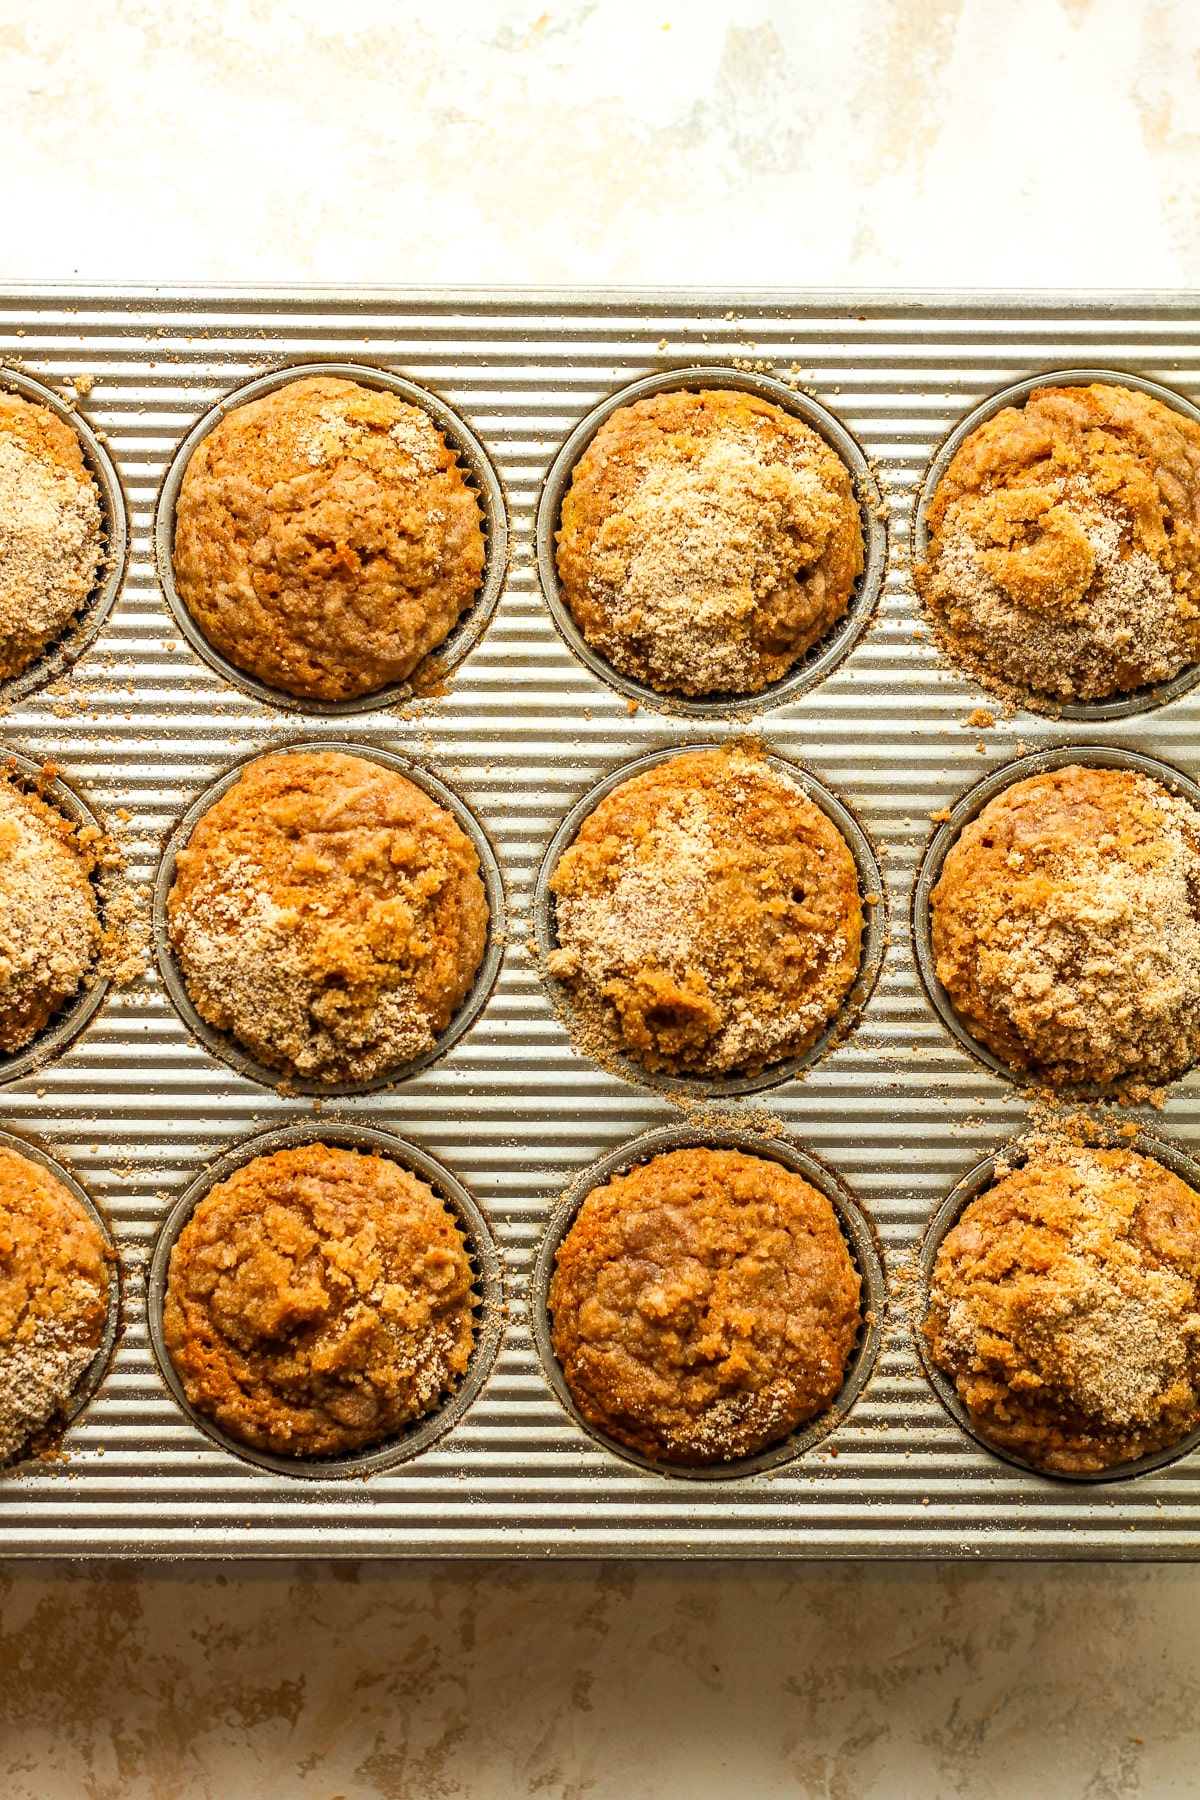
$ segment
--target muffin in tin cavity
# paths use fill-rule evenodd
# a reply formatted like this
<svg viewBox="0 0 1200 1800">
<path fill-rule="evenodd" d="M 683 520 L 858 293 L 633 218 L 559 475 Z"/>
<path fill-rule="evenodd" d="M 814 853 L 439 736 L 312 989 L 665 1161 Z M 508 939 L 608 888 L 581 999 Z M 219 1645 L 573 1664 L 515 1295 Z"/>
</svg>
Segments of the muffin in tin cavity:
<svg viewBox="0 0 1200 1800">
<path fill-rule="evenodd" d="M 104 555 L 104 516 L 95 478 L 84 460 L 78 433 L 46 406 L 0 387 L 0 681 L 18 676 L 29 668 L 80 612 L 96 587 Z"/>
<path fill-rule="evenodd" d="M 552 1347 L 577 1410 L 592 1428 L 652 1462 L 701 1466 L 733 1462 L 767 1449 L 828 1409 L 841 1389 L 863 1326 L 861 1281 L 830 1200 L 791 1168 L 735 1148 L 695 1146 L 665 1152 L 591 1189 L 558 1247 L 548 1297 Z"/>
<path fill-rule="evenodd" d="M 76 823 L 17 778 L 17 769 L 0 767 L 0 1050 L 9 1056 L 26 1048 L 72 1001 L 92 975 L 103 940 L 93 879 L 101 833 L 95 825 Z"/>
<path fill-rule="evenodd" d="M 312 375 L 276 388 L 229 411 L 194 448 L 175 505 L 173 568 L 176 591 L 209 643 L 234 666 L 278 691 L 303 699 L 343 703 L 406 680 L 447 637 L 482 585 L 486 559 L 483 513 L 457 456 L 429 412 L 392 391 L 331 375 Z"/>
<path fill-rule="evenodd" d="M 172 1245 L 162 1317 L 162 1341 L 190 1405 L 236 1443 L 284 1458 L 339 1457 L 381 1443 L 437 1409 L 465 1377 L 475 1341 L 474 1273 L 459 1219 L 428 1183 L 390 1158 L 316 1140 L 253 1158 L 220 1181 L 199 1201 Z"/>
<path fill-rule="evenodd" d="M 1096 382 L 1028 387 L 966 435 L 944 470 L 923 518 L 924 552 L 913 573 L 939 639 L 949 658 L 1008 702 L 1048 707 L 1114 700 L 1169 681 L 1200 659 L 1200 422 L 1149 391 Z"/>
<path fill-rule="evenodd" d="M 246 764 L 195 823 L 186 845 L 177 851 L 166 907 L 166 933 L 200 1020 L 237 1040 L 262 1066 L 319 1085 L 364 1083 L 384 1077 L 432 1052 L 471 990 L 488 948 L 490 910 L 476 848 L 451 812 L 399 771 L 367 755 L 305 747 L 266 755 Z"/>
<path fill-rule="evenodd" d="M 599 1059 L 625 1054 L 652 1073 L 709 1077 L 751 1074 L 800 1055 L 817 1041 L 844 1004 L 862 965 L 864 918 L 856 860 L 841 831 L 790 775 L 753 745 L 683 751 L 657 761 L 608 792 L 585 817 L 550 873 L 556 944 L 546 958 L 547 972 L 570 992 L 585 1048 Z"/>
<path fill-rule="evenodd" d="M 0 1467 L 18 1460 L 76 1411 L 80 1386 L 101 1355 L 113 1320 L 115 1254 L 94 1216 L 48 1167 L 4 1142 L 0 1146 Z"/>
<path fill-rule="evenodd" d="M 1188 1070 L 1200 1057 L 1200 814 L 1190 802 L 1136 769 L 1069 763 L 1007 784 L 967 823 L 947 853 L 930 900 L 930 938 L 937 978 L 965 1030 L 1010 1069 L 1055 1084 L 1122 1082 L 1130 1098 L 1141 1098 Z"/>
<path fill-rule="evenodd" d="M 846 613 L 865 562 L 862 518 L 849 471 L 837 453 L 814 428 L 762 395 L 733 387 L 679 387 L 649 394 L 608 414 L 576 464 L 562 502 L 556 561 L 565 604 L 587 643 L 621 674 L 665 696 L 754 695 L 783 679 Z"/>
<path fill-rule="evenodd" d="M 973 1428 L 985 1441 L 1016 1460 L 1054 1474 L 1087 1475 L 1136 1463 L 1178 1444 L 1200 1425 L 1200 1194 L 1157 1160 L 1130 1150 L 1047 1142 L 996 1163 L 994 1180 L 965 1206 L 936 1249 L 921 1330 L 926 1357 L 952 1384 Z"/>
</svg>

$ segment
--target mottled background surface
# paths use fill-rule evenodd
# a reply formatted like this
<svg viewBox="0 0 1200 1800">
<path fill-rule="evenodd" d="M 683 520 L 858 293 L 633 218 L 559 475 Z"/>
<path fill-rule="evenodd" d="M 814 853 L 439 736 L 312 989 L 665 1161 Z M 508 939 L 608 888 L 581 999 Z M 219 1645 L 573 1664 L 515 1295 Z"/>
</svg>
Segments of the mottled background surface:
<svg viewBox="0 0 1200 1800">
<path fill-rule="evenodd" d="M 749 0 L 563 0 L 554 5 L 456 0 L 194 0 L 179 9 L 154 0 L 0 0 L 1 273 L 11 279 L 381 282 L 443 281 L 1186 287 L 1200 273 L 1200 9 L 1191 0 Z M 776 1794 L 870 1800 L 1064 1800 L 1200 1794 L 1200 1573 L 1185 1568 L 563 1567 L 438 1566 L 67 1570 L 0 1566 L 0 1792 L 6 1800 L 496 1800 L 535 1795 L 555 1800 L 768 1800 Z"/>
</svg>

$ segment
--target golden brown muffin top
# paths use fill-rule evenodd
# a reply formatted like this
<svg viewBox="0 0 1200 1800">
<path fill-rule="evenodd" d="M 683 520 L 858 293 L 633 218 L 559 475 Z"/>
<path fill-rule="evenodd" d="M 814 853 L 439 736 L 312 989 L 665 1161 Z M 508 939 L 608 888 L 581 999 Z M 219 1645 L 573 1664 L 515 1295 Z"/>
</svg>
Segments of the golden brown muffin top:
<svg viewBox="0 0 1200 1800">
<path fill-rule="evenodd" d="M 646 397 L 611 414 L 576 464 L 562 508 L 557 561 L 564 597 L 585 638 L 620 671 L 666 694 L 755 693 L 783 677 L 845 612 L 864 559 L 861 519 L 847 468 L 817 432 L 782 408 L 749 393 L 732 390 L 675 391 Z"/>
<path fill-rule="evenodd" d="M 489 914 L 476 851 L 451 814 L 403 776 L 366 758 L 333 751 L 272 754 L 253 761 L 196 824 L 187 847 L 179 852 L 168 907 L 169 932 L 193 1002 L 206 1022 L 232 1034 L 266 1066 L 320 1081 L 363 1082 L 398 1067 L 430 1049 L 468 993 L 485 952 Z"/>
<path fill-rule="evenodd" d="M 196 448 L 185 472 L 176 509 L 174 567 L 177 590 L 209 641 L 235 665 L 285 693 L 331 701 L 346 700 L 406 679 L 445 638 L 479 588 L 486 560 L 481 511 L 452 451 L 427 413 L 397 396 L 332 376 L 306 377 L 232 410 Z"/>
<path fill-rule="evenodd" d="M 61 1181 L 36 1162 L 7 1147 L 0 1147 L 0 1465 L 13 1459 L 66 1406 L 102 1341 L 108 1312 L 111 1252 L 93 1218 Z"/>
<path fill-rule="evenodd" d="M 825 1410 L 839 1391 L 861 1327 L 860 1282 L 831 1203 L 798 1175 L 773 1161 L 734 1150 L 697 1148 L 668 1152 L 590 1192 L 559 1249 L 549 1297 L 553 1346 L 576 1406 L 592 1426 L 651 1459 L 700 1465 L 753 1454 Z"/>
<path fill-rule="evenodd" d="M 28 667 L 87 601 L 95 585 L 102 555 L 102 517 L 95 481 L 84 461 L 76 432 L 47 408 L 0 389 L 0 679 L 7 679 Z"/>
<path fill-rule="evenodd" d="M 79 830 L 56 809 L 0 774 L 0 1050 L 10 1054 L 28 1044 L 77 992 L 99 952 L 101 936 L 96 897 L 90 878 L 95 861 L 93 843 L 98 835 L 92 826 Z"/>
<path fill-rule="evenodd" d="M 558 947 L 548 959 L 548 972 L 569 985 L 594 1054 L 626 1050 L 651 1070 L 711 1074 L 750 1071 L 803 1052 L 818 1038 L 844 1000 L 860 968 L 863 917 L 854 858 L 840 832 L 798 785 L 751 750 L 718 750 L 679 754 L 623 783 L 589 814 L 552 874 Z"/>
<path fill-rule="evenodd" d="M 1168 679 L 1200 656 L 1200 425 L 1147 394 L 1119 387 L 1096 385 L 1036 389 L 1022 407 L 1007 407 L 969 434 L 939 483 L 928 517 L 929 544 L 916 578 L 947 654 L 1008 699 L 1097 700 Z"/>
<path fill-rule="evenodd" d="M 1142 775 L 1129 771 L 1072 766 L 1014 783 L 990 802 L 950 849 L 931 899 L 932 943 L 938 976 L 967 1030 L 1014 1068 L 1034 1072 L 1054 1083 L 1135 1078 L 1142 1086 L 1176 1078 L 1200 1057 L 1200 818 L 1189 804 Z"/>
<path fill-rule="evenodd" d="M 259 1157 L 216 1185 L 196 1207 L 172 1249 L 163 1318 L 163 1337 L 190 1403 L 240 1443 L 296 1457 L 344 1454 L 388 1438 L 437 1407 L 466 1371 L 474 1340 L 472 1269 L 457 1219 L 427 1184 L 389 1159 L 316 1143 Z"/>
<path fill-rule="evenodd" d="M 951 1376 L 978 1429 L 1001 1446 L 1040 1467 L 1067 1473 L 1103 1469 L 1167 1447 L 1200 1424 L 1200 1196 L 1158 1162 L 1130 1151 L 1060 1147 L 1039 1152 L 969 1204 L 938 1250 L 924 1331 L 934 1362 Z"/>
</svg>

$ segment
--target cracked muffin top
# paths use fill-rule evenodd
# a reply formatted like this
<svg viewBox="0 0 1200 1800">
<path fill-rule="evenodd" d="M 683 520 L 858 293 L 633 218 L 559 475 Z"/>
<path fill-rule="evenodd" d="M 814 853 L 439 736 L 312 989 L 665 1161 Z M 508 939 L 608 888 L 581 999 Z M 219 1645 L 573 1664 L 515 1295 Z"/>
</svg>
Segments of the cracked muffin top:
<svg viewBox="0 0 1200 1800">
<path fill-rule="evenodd" d="M 666 694 L 756 693 L 784 676 L 846 611 L 865 558 L 861 520 L 848 469 L 816 431 L 780 407 L 749 393 L 722 389 L 656 394 L 617 410 L 605 421 L 577 463 L 562 508 L 556 560 L 566 602 L 585 639 L 620 672 Z"/>
<path fill-rule="evenodd" d="M 395 395 L 336 377 L 306 377 L 230 411 L 193 451 L 175 508 L 174 570 L 177 590 L 209 642 L 238 668 L 291 695 L 329 701 L 345 701 L 407 679 L 449 633 L 478 590 L 486 563 L 482 513 L 453 452 L 425 410 Z"/>
</svg>

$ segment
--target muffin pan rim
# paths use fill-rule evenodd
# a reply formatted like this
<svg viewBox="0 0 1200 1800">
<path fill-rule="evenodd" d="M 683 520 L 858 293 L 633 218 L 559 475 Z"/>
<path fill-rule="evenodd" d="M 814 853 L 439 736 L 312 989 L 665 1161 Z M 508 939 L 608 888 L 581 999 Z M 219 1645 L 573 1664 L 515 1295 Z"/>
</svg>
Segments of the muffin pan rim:
<svg viewBox="0 0 1200 1800">
<path fill-rule="evenodd" d="M 1086 767 L 1126 770 L 1142 774 L 1188 802 L 1200 816 L 1200 785 L 1182 770 L 1160 758 L 1118 745 L 1061 743 L 1007 761 L 960 794 L 949 815 L 930 836 L 917 865 L 910 896 L 910 926 L 914 964 L 926 1000 L 957 1046 L 995 1075 L 1019 1088 L 1030 1089 L 1046 1083 L 1036 1070 L 1016 1070 L 975 1038 L 958 1016 L 937 975 L 932 945 L 932 893 L 940 878 L 947 854 L 962 832 L 992 800 L 1019 781 L 1079 763 Z M 1064 1100 L 1115 1101 L 1137 1075 L 1133 1071 L 1110 1082 L 1065 1083 L 1054 1087 L 1055 1095 Z M 1195 1064 L 1163 1086 L 1173 1086 L 1186 1078 L 1199 1065 Z"/>
<path fill-rule="evenodd" d="M 977 1162 L 952 1187 L 936 1209 L 921 1241 L 918 1256 L 918 1298 L 914 1313 L 912 1334 L 922 1369 L 939 1401 L 957 1425 L 992 1457 L 1052 1484 L 1104 1485 L 1137 1479 L 1187 1458 L 1200 1444 L 1200 1425 L 1169 1446 L 1128 1462 L 1092 1472 L 1047 1469 L 1023 1458 L 989 1438 L 974 1421 L 953 1382 L 933 1360 L 923 1329 L 930 1305 L 930 1291 L 937 1255 L 944 1239 L 970 1203 L 994 1185 L 996 1164 L 1003 1159 L 1021 1167 L 1029 1159 L 1030 1147 L 1018 1136 Z M 1141 1126 L 1134 1138 L 1116 1145 L 1157 1161 L 1200 1192 L 1200 1163 L 1181 1145 Z"/>
<path fill-rule="evenodd" d="M 237 385 L 197 419 L 171 456 L 156 496 L 152 526 L 153 557 L 159 588 L 171 616 L 190 647 L 223 680 L 275 711 L 329 719 L 354 718 L 421 698 L 421 682 L 414 687 L 411 678 L 344 701 L 329 701 L 287 693 L 238 667 L 210 642 L 177 590 L 174 573 L 174 536 L 176 505 L 187 467 L 196 448 L 223 420 L 241 406 L 311 376 L 332 376 L 396 394 L 426 412 L 455 454 L 480 507 L 485 541 L 485 570 L 475 596 L 440 643 L 431 650 L 412 673 L 419 677 L 423 668 L 439 683 L 456 671 L 487 631 L 505 588 L 510 554 L 508 512 L 503 486 L 494 461 L 468 421 L 439 396 L 408 377 L 383 366 L 353 361 L 320 359 L 285 363 Z"/>
<path fill-rule="evenodd" d="M 835 673 L 872 622 L 888 574 L 888 532 L 883 495 L 865 452 L 847 426 L 820 400 L 771 376 L 720 365 L 694 364 L 640 378 L 609 395 L 577 422 L 556 452 L 540 485 L 534 514 L 533 535 L 539 586 L 555 627 L 574 656 L 598 679 L 627 699 L 668 716 L 711 722 L 760 714 L 799 700 Z M 815 430 L 846 466 L 862 523 L 864 563 L 845 612 L 781 679 L 754 693 L 697 697 L 658 690 L 621 672 L 588 642 L 564 598 L 557 568 L 556 541 L 563 502 L 579 460 L 603 424 L 620 408 L 657 393 L 694 390 L 706 387 L 748 392 L 772 402 Z"/>
<path fill-rule="evenodd" d="M 508 924 L 503 867 L 488 835 L 472 809 L 445 780 L 422 763 L 381 746 L 338 738 L 300 738 L 269 742 L 230 763 L 178 814 L 157 862 L 151 905 L 151 935 L 156 963 L 169 999 L 189 1032 L 212 1055 L 243 1077 L 288 1098 L 293 1096 L 338 1099 L 379 1092 L 412 1078 L 442 1060 L 478 1021 L 496 985 L 505 956 Z M 402 775 L 449 812 L 476 850 L 489 913 L 488 929 L 483 956 L 469 991 L 430 1051 L 366 1082 L 323 1083 L 268 1068 L 241 1045 L 232 1033 L 219 1030 L 203 1019 L 192 1000 L 170 938 L 166 905 L 175 878 L 177 853 L 186 846 L 197 823 L 252 763 L 270 755 L 330 751 L 358 756 Z"/>
<path fill-rule="evenodd" d="M 193 1177 L 167 1210 L 155 1234 L 145 1276 L 146 1327 L 160 1378 L 189 1422 L 223 1452 L 268 1473 L 309 1480 L 354 1480 L 390 1469 L 424 1453 L 456 1427 L 484 1391 L 497 1359 L 505 1331 L 505 1273 L 503 1256 L 484 1211 L 461 1179 L 440 1159 L 393 1131 L 342 1119 L 315 1119 L 277 1126 L 238 1140 Z M 163 1336 L 163 1315 L 171 1251 L 198 1204 L 223 1180 L 263 1155 L 315 1143 L 362 1151 L 376 1150 L 427 1183 L 459 1220 L 479 1291 L 475 1312 L 476 1331 L 467 1370 L 452 1393 L 396 1436 L 343 1455 L 294 1459 L 239 1442 L 189 1401 Z"/>
<path fill-rule="evenodd" d="M 924 561 L 928 548 L 927 516 L 943 476 L 967 437 L 1006 407 L 1022 405 L 1037 389 L 1047 386 L 1086 386 L 1094 383 L 1132 388 L 1164 403 L 1200 426 L 1200 406 L 1163 384 L 1135 373 L 1088 367 L 1065 367 L 1026 377 L 996 391 L 970 411 L 944 438 L 927 465 L 913 504 L 910 535 L 913 564 Z M 1200 663 L 1198 659 L 1169 680 L 1097 701 L 1059 702 L 1032 689 L 1022 693 L 1021 708 L 1035 716 L 1048 716 L 1071 724 L 1100 723 L 1139 717 L 1154 712 L 1189 693 L 1200 681 Z M 995 699 L 995 691 L 970 669 L 959 667 L 948 648 L 941 652 L 959 675 Z M 917 603 L 926 619 L 930 613 L 918 591 Z"/>
<path fill-rule="evenodd" d="M 530 1266 L 525 1296 L 528 1326 L 546 1378 L 560 1406 L 584 1434 L 614 1457 L 659 1477 L 704 1483 L 741 1481 L 790 1465 L 829 1438 L 850 1415 L 872 1378 L 883 1346 L 889 1296 L 884 1255 L 870 1218 L 840 1174 L 784 1133 L 774 1138 L 752 1127 L 697 1123 L 652 1127 L 594 1160 L 553 1203 Z M 615 1177 L 670 1151 L 687 1148 L 734 1149 L 778 1163 L 798 1174 L 830 1202 L 861 1283 L 862 1328 L 848 1362 L 843 1384 L 827 1408 L 783 1439 L 754 1454 L 715 1464 L 687 1464 L 653 1460 L 612 1438 L 585 1419 L 571 1394 L 552 1345 L 549 1294 L 557 1253 L 588 1195 Z"/>
<path fill-rule="evenodd" d="M 631 1053 L 614 1049 L 599 1062 L 584 1048 L 578 1022 L 579 1011 L 567 985 L 548 972 L 547 957 L 557 946 L 554 899 L 549 885 L 559 861 L 585 821 L 600 803 L 631 778 L 676 757 L 733 747 L 727 742 L 707 739 L 676 742 L 641 754 L 608 771 L 575 802 L 559 822 L 538 864 L 531 907 L 539 978 L 575 1047 L 592 1063 L 637 1085 L 667 1096 L 688 1096 L 709 1100 L 741 1097 L 779 1087 L 823 1060 L 857 1029 L 881 975 L 886 957 L 890 908 L 888 888 L 870 837 L 846 801 L 816 775 L 777 751 L 764 749 L 763 758 L 771 768 L 796 783 L 841 834 L 854 860 L 863 915 L 863 932 L 858 973 L 837 1011 L 807 1052 L 769 1064 L 756 1075 L 726 1076 L 677 1075 L 647 1070 Z M 874 893 L 876 901 L 869 905 L 865 896 Z"/>
<path fill-rule="evenodd" d="M 123 589 L 129 560 L 131 533 L 125 495 L 118 467 L 88 420 L 49 386 L 23 371 L 0 364 L 0 387 L 44 407 L 74 432 L 81 446 L 84 463 L 95 482 L 102 515 L 103 547 L 97 580 L 87 599 L 37 657 L 23 670 L 0 681 L 0 709 L 35 694 L 74 668 L 93 646 L 113 612 Z"/>
</svg>

